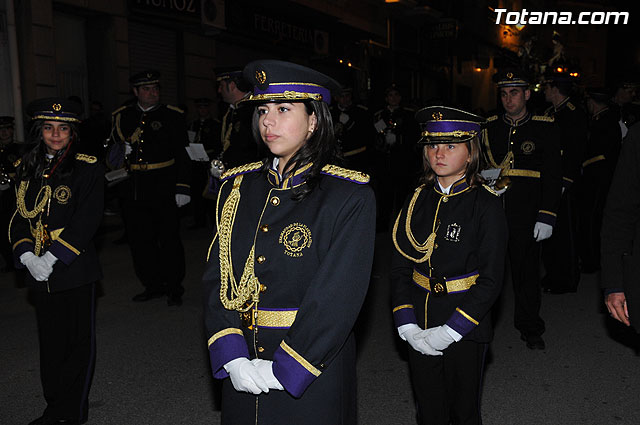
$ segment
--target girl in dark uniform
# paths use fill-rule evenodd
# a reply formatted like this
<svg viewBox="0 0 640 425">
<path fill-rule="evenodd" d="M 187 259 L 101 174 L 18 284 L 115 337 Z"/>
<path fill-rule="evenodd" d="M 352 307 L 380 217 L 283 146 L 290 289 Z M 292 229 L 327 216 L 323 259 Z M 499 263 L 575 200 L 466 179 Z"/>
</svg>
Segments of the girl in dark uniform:
<svg viewBox="0 0 640 425">
<path fill-rule="evenodd" d="M 94 157 L 76 153 L 80 105 L 65 99 L 49 98 L 32 102 L 26 110 L 32 118 L 30 137 L 36 146 L 23 157 L 17 169 L 16 187 L 17 207 L 9 226 L 10 236 L 17 267 L 27 268 L 26 282 L 32 293 L 36 311 L 39 335 L 41 380 L 47 406 L 42 416 L 32 421 L 29 425 L 80 424 L 86 422 L 88 413 L 88 393 L 94 368 L 95 354 L 95 282 L 101 278 L 99 262 L 92 240 L 101 221 L 103 209 L 103 170 Z"/>
<path fill-rule="evenodd" d="M 425 169 L 422 183 L 408 199 L 396 220 L 392 235 L 395 248 L 392 261 L 391 279 L 394 320 L 401 338 L 408 343 L 410 372 L 418 410 L 418 423 L 431 425 L 466 424 L 481 424 L 479 403 L 480 387 L 486 349 L 493 333 L 488 313 L 501 290 L 507 239 L 506 219 L 498 196 L 481 182 L 480 172 L 480 147 L 479 140 L 482 118 L 460 110 L 444 107 L 427 107 L 418 112 L 416 117 L 423 127 L 422 138 Z"/>
<path fill-rule="evenodd" d="M 211 245 L 205 275 L 205 317 L 212 370 L 215 378 L 223 379 L 222 424 L 356 424 L 355 345 L 352 329 L 367 290 L 372 262 L 375 232 L 375 202 L 365 174 L 331 165 L 335 159 L 335 143 L 329 107 L 330 91 L 338 88 L 337 83 L 325 75 L 295 64 L 277 61 L 256 61 L 244 69 L 245 76 L 255 84 L 254 94 L 246 101 L 257 105 L 254 115 L 254 132 L 271 152 L 266 160 L 229 170 L 223 175 L 216 208 L 216 235 Z"/>
</svg>

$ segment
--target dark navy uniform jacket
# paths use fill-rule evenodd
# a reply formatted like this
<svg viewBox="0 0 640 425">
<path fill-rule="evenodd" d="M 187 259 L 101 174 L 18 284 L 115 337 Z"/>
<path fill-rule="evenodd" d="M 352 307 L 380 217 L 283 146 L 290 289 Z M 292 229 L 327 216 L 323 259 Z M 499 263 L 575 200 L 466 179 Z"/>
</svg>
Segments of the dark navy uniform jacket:
<svg viewBox="0 0 640 425">
<path fill-rule="evenodd" d="M 47 282 L 38 282 L 27 272 L 26 284 L 40 290 L 56 292 L 81 286 L 101 279 L 102 275 L 93 239 L 102 219 L 104 199 L 104 167 L 92 156 L 77 154 L 73 171 L 69 176 L 63 177 L 55 173 L 48 179 L 38 179 L 41 181 L 30 181 L 24 197 L 20 196 L 20 186 L 26 182 L 19 182 L 16 186 L 19 204 L 23 201 L 27 211 L 33 210 L 36 204 L 36 198 L 42 187 L 47 185 L 51 187 L 51 197 L 42 214 L 31 219 L 23 217 L 18 209 L 14 215 L 9 230 L 17 268 L 25 268 L 18 259 L 23 253 L 36 250 L 35 229 L 39 218 L 46 227 L 51 240 L 36 254 L 42 256 L 47 249 L 58 258 Z"/>
<path fill-rule="evenodd" d="M 223 151 L 222 161 L 228 169 L 259 160 L 260 156 L 260 147 L 253 138 L 252 129 L 252 122 L 253 112 L 255 109 L 240 102 L 236 107 L 229 106 L 222 120 L 221 138 Z"/>
<path fill-rule="evenodd" d="M 375 233 L 375 200 L 365 174 L 332 166 L 325 166 L 317 186 L 300 202 L 291 199 L 291 187 L 304 183 L 308 167 L 304 167 L 284 182 L 273 169 L 264 172 L 262 163 L 258 162 L 225 172 L 217 203 L 218 233 L 211 246 L 204 278 L 205 294 L 205 318 L 212 369 L 215 377 L 221 379 L 228 376 L 223 366 L 229 361 L 239 357 L 273 359 L 273 372 L 288 393 L 275 391 L 268 394 L 267 402 L 282 394 L 299 398 L 316 379 L 321 386 L 322 374 L 344 374 L 339 367 L 331 371 L 331 366 L 342 354 L 343 347 L 350 335 L 368 287 L 373 256 Z M 234 186 L 238 185 L 240 196 L 231 236 L 231 252 L 234 277 L 239 281 L 251 249 L 255 245 L 255 260 L 252 264 L 261 287 L 256 323 L 249 330 L 250 320 L 243 320 L 243 315 L 236 310 L 226 310 L 221 303 L 220 286 L 219 234 L 223 207 Z"/>
<path fill-rule="evenodd" d="M 597 184 L 599 179 L 608 188 L 615 168 L 622 145 L 622 138 L 618 112 L 609 108 L 605 108 L 593 117 L 590 123 L 589 130 L 589 138 L 586 151 L 582 165 L 585 176 L 588 180 L 588 184 Z"/>
<path fill-rule="evenodd" d="M 549 117 L 553 117 L 560 132 L 560 146 L 562 159 L 563 181 L 563 187 L 568 188 L 577 180 L 580 175 L 582 159 L 586 148 L 587 142 L 588 120 L 587 115 L 581 107 L 574 104 L 568 96 L 567 98 L 556 107 L 552 106 L 545 111 L 545 115 Z"/>
<path fill-rule="evenodd" d="M 190 164 L 185 148 L 188 144 L 187 129 L 183 111 L 170 105 L 159 104 L 151 110 L 143 112 L 137 104 L 120 108 L 113 112 L 112 116 L 114 144 L 110 147 L 107 159 L 109 167 L 115 169 L 124 166 L 124 142 L 129 142 L 133 148 L 126 165 L 131 175 L 128 179 L 118 184 L 120 195 L 128 199 L 143 200 L 155 200 L 164 199 L 174 201 L 175 193 L 190 194 Z"/>
<path fill-rule="evenodd" d="M 490 167 L 504 168 L 512 183 L 503 196 L 506 213 L 510 223 L 519 227 L 532 227 L 538 221 L 551 225 L 555 224 L 561 194 L 562 176 L 562 167 L 560 151 L 559 133 L 552 118 L 528 114 L 520 120 L 514 121 L 504 114 L 500 116 L 496 115 L 488 118 L 487 132 L 488 136 L 485 140 L 485 152 Z"/>
<path fill-rule="evenodd" d="M 336 136 L 340 145 L 342 153 L 346 160 L 350 161 L 354 156 L 362 154 L 371 154 L 366 151 L 372 148 L 375 137 L 375 130 L 372 126 L 372 116 L 366 107 L 362 105 L 353 104 L 343 110 L 336 105 L 331 107 L 331 113 L 333 120 Z M 348 120 L 344 123 L 339 119 L 343 113 L 348 116 Z"/>
<path fill-rule="evenodd" d="M 452 186 L 449 195 L 444 194 L 437 185 L 433 187 L 421 186 L 410 196 L 397 218 L 392 235 L 395 247 L 393 252 L 391 276 L 391 288 L 394 322 L 397 327 L 414 322 L 424 329 L 447 324 L 467 340 L 484 343 L 492 340 L 493 330 L 488 313 L 499 294 L 502 287 L 507 240 L 507 228 L 505 216 L 499 197 L 483 186 L 470 188 L 463 178 Z M 435 231 L 432 254 L 429 259 L 425 259 L 425 254 L 414 247 L 407 231 L 408 226 L 416 244 L 425 244 L 431 233 Z M 433 291 L 429 278 L 443 279 L 451 286 L 447 294 L 439 296 Z"/>
</svg>

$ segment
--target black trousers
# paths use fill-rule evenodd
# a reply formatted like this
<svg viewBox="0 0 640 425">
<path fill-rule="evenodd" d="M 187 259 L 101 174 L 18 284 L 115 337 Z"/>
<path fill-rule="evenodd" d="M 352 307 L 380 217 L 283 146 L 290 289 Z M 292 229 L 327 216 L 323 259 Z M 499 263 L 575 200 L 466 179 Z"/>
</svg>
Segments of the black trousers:
<svg viewBox="0 0 640 425">
<path fill-rule="evenodd" d="M 33 291 L 33 299 L 35 304 L 39 336 L 41 381 L 47 406 L 44 415 L 51 418 L 78 421 L 86 420 L 88 413 L 88 395 L 94 370 L 96 349 L 95 334 L 95 284 L 92 283 L 68 290 L 51 294 L 44 291 Z"/>
<path fill-rule="evenodd" d="M 508 251 L 510 261 L 515 302 L 514 325 L 521 332 L 528 335 L 542 335 L 545 330 L 545 323 L 540 316 L 541 298 L 540 273 L 540 244 L 533 238 L 533 225 L 509 225 L 509 232 Z"/>
<path fill-rule="evenodd" d="M 181 284 L 185 274 L 185 263 L 184 250 L 179 231 L 178 209 L 173 199 L 168 198 L 161 201 L 136 201 L 126 198 L 123 203 L 124 218 L 128 240 L 131 251 L 135 273 L 144 286 L 151 291 L 160 291 L 166 283 L 168 295 L 180 296 L 185 292 Z"/>
<path fill-rule="evenodd" d="M 486 352 L 488 345 L 469 341 L 462 341 L 452 344 L 444 351 L 442 356 L 426 356 L 409 347 L 409 362 L 411 379 L 415 398 L 417 402 L 418 420 L 418 425 L 481 425 L 480 401 L 482 377 Z"/>
<path fill-rule="evenodd" d="M 580 275 L 577 245 L 576 241 L 577 229 L 577 221 L 573 191 L 569 189 L 562 197 L 556 223 L 551 237 L 541 243 L 542 259 L 546 273 L 542 281 L 542 287 L 555 291 L 576 291 L 579 282 Z"/>
</svg>

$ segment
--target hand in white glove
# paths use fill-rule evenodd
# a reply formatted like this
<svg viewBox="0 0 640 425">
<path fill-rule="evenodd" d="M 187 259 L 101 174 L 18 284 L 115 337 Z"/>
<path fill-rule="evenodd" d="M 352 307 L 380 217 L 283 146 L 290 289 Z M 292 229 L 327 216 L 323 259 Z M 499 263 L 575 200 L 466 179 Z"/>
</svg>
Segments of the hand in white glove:
<svg viewBox="0 0 640 425">
<path fill-rule="evenodd" d="M 233 387 L 238 391 L 251 393 L 257 395 L 263 392 L 268 393 L 270 388 L 260 374 L 256 366 L 247 358 L 241 357 L 233 360 L 224 365 L 225 370 L 229 373 Z"/>
<path fill-rule="evenodd" d="M 441 351 L 446 349 L 451 343 L 455 342 L 454 338 L 451 336 L 447 330 L 448 326 L 444 324 L 443 326 L 439 326 L 425 330 L 424 334 L 424 338 L 427 343 L 432 347 L 437 350 Z"/>
<path fill-rule="evenodd" d="M 396 143 L 396 134 L 390 131 L 385 134 L 385 141 L 387 145 L 392 146 Z"/>
<path fill-rule="evenodd" d="M 545 223 L 540 222 L 536 222 L 534 228 L 534 239 L 538 242 L 542 241 L 551 237 L 553 231 L 553 227 Z"/>
<path fill-rule="evenodd" d="M 180 194 L 176 194 L 175 197 L 176 203 L 178 207 L 181 207 L 189 203 L 190 201 L 190 196 L 188 195 Z"/>
<path fill-rule="evenodd" d="M 407 324 L 399 327 L 398 330 L 400 337 L 408 343 L 415 350 L 425 355 L 431 355 L 433 356 L 442 355 L 442 353 L 429 345 L 424 338 L 424 332 L 417 324 Z"/>
<path fill-rule="evenodd" d="M 495 189 L 494 187 L 494 192 L 499 196 L 506 192 L 506 191 L 508 188 L 507 187 L 500 189 Z"/>
<path fill-rule="evenodd" d="M 260 375 L 265 381 L 270 389 L 283 390 L 285 389 L 274 375 L 273 370 L 273 362 L 269 360 L 261 359 L 256 359 L 250 360 L 256 367 Z"/>
<path fill-rule="evenodd" d="M 132 151 L 132 147 L 130 143 L 126 142 L 124 143 L 125 147 L 125 156 L 128 156 Z"/>
<path fill-rule="evenodd" d="M 58 258 L 50 252 L 48 250 L 44 255 L 40 257 L 40 260 L 42 264 L 46 267 L 46 275 L 44 280 L 48 280 L 48 279 L 51 274 L 52 273 L 54 264 L 57 262 Z"/>
<path fill-rule="evenodd" d="M 343 112 L 340 113 L 339 119 L 340 123 L 345 124 L 349 121 L 350 118 L 349 115 Z"/>
<path fill-rule="evenodd" d="M 33 252 L 24 252 L 20 257 L 20 262 L 25 265 L 30 273 L 36 281 L 46 281 L 51 272 L 50 268 L 42 261 L 40 257 L 36 256 Z"/>
</svg>

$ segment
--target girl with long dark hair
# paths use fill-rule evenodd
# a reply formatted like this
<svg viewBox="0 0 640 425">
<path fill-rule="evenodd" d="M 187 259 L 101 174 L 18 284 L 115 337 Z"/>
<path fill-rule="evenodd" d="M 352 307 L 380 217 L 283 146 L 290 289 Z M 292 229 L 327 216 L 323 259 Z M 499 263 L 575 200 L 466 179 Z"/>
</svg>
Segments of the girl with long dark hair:
<svg viewBox="0 0 640 425">
<path fill-rule="evenodd" d="M 35 306 L 39 333 L 41 381 L 47 406 L 42 416 L 32 421 L 30 425 L 75 424 L 86 423 L 88 414 L 88 396 L 95 360 L 95 283 L 102 277 L 98 257 L 92 241 L 102 218 L 103 206 L 103 168 L 94 157 L 77 153 L 78 137 L 77 127 L 81 106 L 72 101 L 56 98 L 48 98 L 33 101 L 26 110 L 32 118 L 30 136 L 34 146 L 21 160 L 16 172 L 16 210 L 8 227 L 17 268 L 27 268 L 26 283 L 31 292 Z"/>
<path fill-rule="evenodd" d="M 338 88 L 337 83 L 325 75 L 305 67 L 281 61 L 256 61 L 245 67 L 244 74 L 256 87 L 244 107 L 254 107 L 253 133 L 270 150 L 266 160 L 228 170 L 223 176 L 217 201 L 216 234 L 210 248 L 204 280 L 206 294 L 205 315 L 212 370 L 215 378 L 223 379 L 222 424 L 258 423 L 263 424 L 356 424 L 355 345 L 352 330 L 367 291 L 373 256 L 375 229 L 375 202 L 367 175 L 335 166 L 336 152 L 332 121 L 328 107 L 331 91 Z"/>
</svg>

